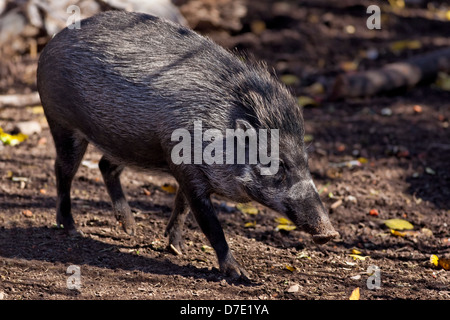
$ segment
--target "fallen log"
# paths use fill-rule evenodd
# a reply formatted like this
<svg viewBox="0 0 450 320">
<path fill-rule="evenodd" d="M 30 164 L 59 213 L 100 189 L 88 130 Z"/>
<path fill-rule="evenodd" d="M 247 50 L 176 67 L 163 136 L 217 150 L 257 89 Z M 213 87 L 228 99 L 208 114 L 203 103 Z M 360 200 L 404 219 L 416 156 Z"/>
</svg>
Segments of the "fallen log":
<svg viewBox="0 0 450 320">
<path fill-rule="evenodd" d="M 38 92 L 32 92 L 34 93 L 26 94 L 18 94 L 4 95 L 0 95 L 0 108 L 8 106 L 12 107 L 35 106 L 40 104 L 40 98 Z"/>
<path fill-rule="evenodd" d="M 450 72 L 450 48 L 444 48 L 427 54 L 416 56 L 405 61 L 388 64 L 379 70 L 371 70 L 340 75 L 335 79 L 328 98 L 332 100 L 355 97 L 364 97 L 373 96 L 385 92 L 404 89 L 409 89 L 423 83 L 428 83 L 435 80 L 439 72 Z"/>
</svg>

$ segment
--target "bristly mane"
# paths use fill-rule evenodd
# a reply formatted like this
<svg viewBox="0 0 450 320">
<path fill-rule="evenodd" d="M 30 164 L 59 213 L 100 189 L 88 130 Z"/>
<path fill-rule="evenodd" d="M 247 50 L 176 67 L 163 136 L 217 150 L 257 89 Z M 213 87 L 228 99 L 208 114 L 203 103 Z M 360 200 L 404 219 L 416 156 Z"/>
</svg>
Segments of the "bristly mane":
<svg viewBox="0 0 450 320">
<path fill-rule="evenodd" d="M 241 74 L 236 75 L 236 91 L 239 92 L 242 105 L 248 110 L 250 115 L 255 117 L 262 128 L 273 129 L 279 129 L 287 133 L 304 136 L 304 129 L 302 111 L 300 106 L 287 87 L 272 75 L 268 72 L 266 63 L 251 60 L 246 65 Z"/>
</svg>

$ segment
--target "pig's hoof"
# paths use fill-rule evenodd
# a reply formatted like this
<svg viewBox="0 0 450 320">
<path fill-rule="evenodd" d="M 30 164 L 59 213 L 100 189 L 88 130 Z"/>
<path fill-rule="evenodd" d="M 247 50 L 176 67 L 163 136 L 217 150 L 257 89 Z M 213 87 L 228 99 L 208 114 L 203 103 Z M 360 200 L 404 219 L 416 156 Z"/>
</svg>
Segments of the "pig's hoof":
<svg viewBox="0 0 450 320">
<path fill-rule="evenodd" d="M 238 280 L 250 281 L 250 277 L 247 271 L 238 264 L 234 259 L 229 259 L 220 264 L 220 271 L 228 276 L 232 279 L 234 280 Z"/>
<path fill-rule="evenodd" d="M 126 233 L 131 236 L 134 236 L 136 233 L 136 226 L 134 221 L 130 222 L 121 221 L 123 222 L 119 222 L 119 223 L 122 227 L 125 232 Z"/>
<path fill-rule="evenodd" d="M 177 255 L 181 255 L 184 253 L 182 252 L 186 250 L 186 247 L 183 240 L 179 239 L 178 240 L 174 239 L 170 239 L 169 241 L 168 250 Z"/>
<path fill-rule="evenodd" d="M 324 234 L 313 235 L 313 241 L 317 244 L 324 244 L 331 240 L 331 239 L 339 237 L 339 233 L 335 231 L 332 231 L 332 232 Z"/>
<path fill-rule="evenodd" d="M 71 238 L 83 238 L 85 236 L 83 232 L 74 228 L 73 228 L 69 230 L 67 230 L 67 235 Z"/>
<path fill-rule="evenodd" d="M 183 253 L 180 247 L 173 244 L 169 244 L 168 246 L 168 250 L 176 255 L 183 255 Z"/>
</svg>

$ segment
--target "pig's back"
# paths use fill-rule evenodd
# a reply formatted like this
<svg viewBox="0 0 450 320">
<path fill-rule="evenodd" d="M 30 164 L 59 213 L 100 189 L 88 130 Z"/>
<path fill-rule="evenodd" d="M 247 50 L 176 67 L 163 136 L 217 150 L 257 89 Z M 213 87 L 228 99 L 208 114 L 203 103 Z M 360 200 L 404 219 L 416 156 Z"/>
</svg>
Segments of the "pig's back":
<svg viewBox="0 0 450 320">
<path fill-rule="evenodd" d="M 220 113 L 219 108 L 227 108 L 230 99 L 230 75 L 245 69 L 243 64 L 228 52 L 209 40 L 182 26 L 149 15 L 110 11 L 81 21 L 81 29 L 65 29 L 53 38 L 42 53 L 38 68 L 38 87 L 47 117 L 56 119 L 64 125 L 80 130 L 90 141 L 111 154 L 120 148 L 131 153 L 136 148 L 161 149 L 161 144 L 167 143 L 173 130 L 185 127 L 190 129 L 194 120 L 206 120 L 211 118 L 214 112 Z M 212 110 L 211 105 L 220 105 L 217 110 Z M 141 153 L 142 159 L 150 155 Z"/>
</svg>

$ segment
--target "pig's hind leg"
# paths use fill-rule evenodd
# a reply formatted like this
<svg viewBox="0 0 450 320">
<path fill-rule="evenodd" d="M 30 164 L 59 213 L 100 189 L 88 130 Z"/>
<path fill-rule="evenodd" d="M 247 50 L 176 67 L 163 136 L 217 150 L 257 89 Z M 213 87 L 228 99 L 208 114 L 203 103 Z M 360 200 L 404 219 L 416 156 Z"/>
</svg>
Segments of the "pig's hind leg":
<svg viewBox="0 0 450 320">
<path fill-rule="evenodd" d="M 101 172 L 109 195 L 111 199 L 114 213 L 117 220 L 122 226 L 125 232 L 130 235 L 135 235 L 136 227 L 135 221 L 128 203 L 123 192 L 120 180 L 120 176 L 124 168 L 124 165 L 118 165 L 112 162 L 103 155 L 99 163 L 99 167 Z"/>
<path fill-rule="evenodd" d="M 54 141 L 56 150 L 55 170 L 57 189 L 57 210 L 56 221 L 58 227 L 64 227 L 64 230 L 70 234 L 77 234 L 75 224 L 71 212 L 71 204 L 70 193 L 72 181 L 77 171 L 87 147 L 88 143 L 84 138 L 75 131 L 67 128 L 47 118 Z"/>
<path fill-rule="evenodd" d="M 176 254 L 181 254 L 185 248 L 183 237 L 183 227 L 186 218 L 190 211 L 189 206 L 184 196 L 179 187 L 175 198 L 174 207 L 170 219 L 166 228 L 165 235 L 169 237 L 169 249 L 173 251 Z"/>
</svg>

